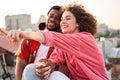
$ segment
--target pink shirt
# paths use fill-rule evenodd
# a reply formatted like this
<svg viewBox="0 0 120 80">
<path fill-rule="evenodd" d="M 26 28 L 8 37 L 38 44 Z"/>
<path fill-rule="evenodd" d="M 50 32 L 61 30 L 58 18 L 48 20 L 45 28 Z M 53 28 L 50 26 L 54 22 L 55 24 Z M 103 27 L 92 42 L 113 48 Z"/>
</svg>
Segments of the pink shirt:
<svg viewBox="0 0 120 80">
<path fill-rule="evenodd" d="M 71 80 L 108 80 L 108 78 L 107 74 L 105 70 L 105 67 L 103 55 L 101 51 L 98 47 L 96 42 L 94 38 L 90 33 L 86 32 L 82 32 L 74 34 L 64 34 L 52 32 L 46 31 L 43 33 L 45 37 L 46 42 L 45 45 L 54 46 L 56 48 L 52 54 L 51 53 L 50 60 L 52 61 L 59 64 L 67 64 L 68 67 L 70 71 L 70 75 L 69 75 Z"/>
</svg>

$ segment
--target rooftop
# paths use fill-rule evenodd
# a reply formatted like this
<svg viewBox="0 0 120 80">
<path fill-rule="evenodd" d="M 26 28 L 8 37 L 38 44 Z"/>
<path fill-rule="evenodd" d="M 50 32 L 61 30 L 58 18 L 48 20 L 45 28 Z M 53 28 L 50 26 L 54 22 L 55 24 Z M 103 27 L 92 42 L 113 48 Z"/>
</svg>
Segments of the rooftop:
<svg viewBox="0 0 120 80">
<path fill-rule="evenodd" d="M 2 48 L 12 53 L 15 53 L 17 50 L 19 46 L 20 42 L 12 43 L 9 42 L 9 41 L 4 34 L 0 33 L 0 48 Z"/>
</svg>

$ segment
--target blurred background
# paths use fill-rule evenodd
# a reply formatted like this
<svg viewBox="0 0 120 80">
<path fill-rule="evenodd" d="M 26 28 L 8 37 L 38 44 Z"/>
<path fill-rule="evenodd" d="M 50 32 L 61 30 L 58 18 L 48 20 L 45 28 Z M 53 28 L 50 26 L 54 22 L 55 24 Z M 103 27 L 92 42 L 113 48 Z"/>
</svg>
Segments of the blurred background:
<svg viewBox="0 0 120 80">
<path fill-rule="evenodd" d="M 44 24 L 46 20 L 46 15 L 51 6 L 56 5 L 63 5 L 63 6 L 74 1 L 84 5 L 85 8 L 95 16 L 98 21 L 98 34 L 95 35 L 95 38 L 99 47 L 103 52 L 106 66 L 107 72 L 109 76 L 110 80 L 120 80 L 120 21 L 120 4 L 119 6 L 120 0 L 42 0 L 44 1 L 38 0 L 0 0 L 0 28 L 2 28 L 8 30 L 8 31 L 12 29 L 21 29 L 27 31 L 36 31 L 40 29 L 39 24 L 45 25 Z M 6 38 L 5 39 L 4 34 L 0 33 L 0 63 L 1 61 L 0 68 L 0 80 L 4 80 L 6 79 L 10 80 L 14 79 L 14 70 L 16 58 L 15 55 L 14 55 L 17 50 L 19 45 L 20 45 L 20 42 L 14 44 L 10 44 Z"/>
</svg>

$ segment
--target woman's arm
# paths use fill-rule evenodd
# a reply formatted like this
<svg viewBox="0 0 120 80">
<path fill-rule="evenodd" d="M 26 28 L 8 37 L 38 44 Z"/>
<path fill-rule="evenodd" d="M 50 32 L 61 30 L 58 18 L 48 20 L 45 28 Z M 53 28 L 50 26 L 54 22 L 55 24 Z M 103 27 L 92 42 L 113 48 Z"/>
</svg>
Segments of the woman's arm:
<svg viewBox="0 0 120 80">
<path fill-rule="evenodd" d="M 10 41 L 10 42 L 14 42 L 18 41 L 23 38 L 28 39 L 30 39 L 42 42 L 43 43 L 45 43 L 44 35 L 39 31 L 40 32 L 28 32 L 17 30 L 10 30 L 12 31 L 8 32 L 7 36 Z"/>
</svg>

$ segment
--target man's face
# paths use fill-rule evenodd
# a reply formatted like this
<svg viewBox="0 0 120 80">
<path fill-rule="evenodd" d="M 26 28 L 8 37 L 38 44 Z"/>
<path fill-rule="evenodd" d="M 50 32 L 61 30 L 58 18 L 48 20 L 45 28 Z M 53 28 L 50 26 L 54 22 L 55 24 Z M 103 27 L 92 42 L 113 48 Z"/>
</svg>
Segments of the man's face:
<svg viewBox="0 0 120 80">
<path fill-rule="evenodd" d="M 60 22 L 60 18 L 59 11 L 58 11 L 54 9 L 52 9 L 49 13 L 47 19 L 47 29 L 51 31 L 57 31 L 59 28 Z"/>
</svg>

